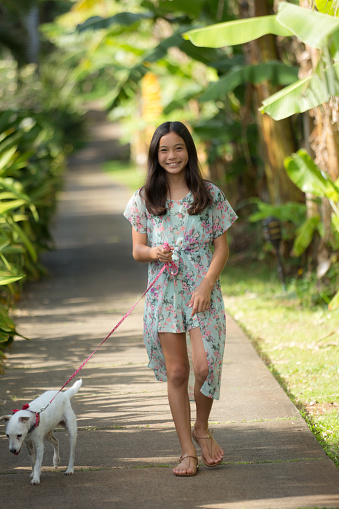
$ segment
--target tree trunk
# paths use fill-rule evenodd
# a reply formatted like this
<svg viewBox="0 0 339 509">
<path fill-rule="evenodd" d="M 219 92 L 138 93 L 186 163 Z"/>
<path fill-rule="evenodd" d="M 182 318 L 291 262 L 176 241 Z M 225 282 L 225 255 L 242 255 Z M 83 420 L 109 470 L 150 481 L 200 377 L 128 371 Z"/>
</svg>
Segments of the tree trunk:
<svg viewBox="0 0 339 509">
<path fill-rule="evenodd" d="M 263 100 L 278 90 L 267 82 L 264 82 L 254 86 L 254 105 L 257 110 L 257 120 L 261 137 L 261 148 L 264 164 L 265 172 L 270 200 L 272 204 L 279 204 L 291 201 L 299 202 L 304 200 L 304 195 L 294 184 L 289 178 L 284 167 L 284 159 L 296 150 L 290 119 L 286 119 L 278 121 L 274 120 L 266 114 L 262 115 L 258 110 Z M 271 35 L 267 35 L 247 44 L 245 50 L 246 59 L 249 64 L 256 64 L 279 59 L 275 42 L 275 37 Z M 241 2 L 240 13 L 243 18 L 257 16 L 262 16 L 272 14 L 266 0 L 251 0 Z"/>
</svg>

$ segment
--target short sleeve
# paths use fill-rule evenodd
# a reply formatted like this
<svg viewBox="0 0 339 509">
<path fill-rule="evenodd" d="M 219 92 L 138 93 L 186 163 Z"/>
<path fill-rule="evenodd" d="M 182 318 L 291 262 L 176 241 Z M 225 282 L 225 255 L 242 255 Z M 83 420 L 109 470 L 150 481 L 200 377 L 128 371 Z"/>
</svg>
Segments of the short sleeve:
<svg viewBox="0 0 339 509">
<path fill-rule="evenodd" d="M 215 238 L 221 235 L 228 230 L 229 227 L 236 221 L 238 217 L 230 205 L 228 201 L 223 193 L 220 189 L 215 186 L 213 186 L 212 192 L 213 202 L 212 206 L 213 238 Z"/>
<path fill-rule="evenodd" d="M 147 212 L 145 204 L 138 189 L 133 195 L 129 201 L 124 212 L 124 216 L 127 218 L 134 228 L 138 233 L 147 233 Z"/>
</svg>

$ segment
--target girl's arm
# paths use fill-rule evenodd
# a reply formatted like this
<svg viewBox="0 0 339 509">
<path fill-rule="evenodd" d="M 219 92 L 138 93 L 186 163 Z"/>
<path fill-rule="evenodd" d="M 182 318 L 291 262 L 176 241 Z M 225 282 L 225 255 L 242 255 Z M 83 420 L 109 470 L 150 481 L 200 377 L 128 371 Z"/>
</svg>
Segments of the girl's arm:
<svg viewBox="0 0 339 509">
<path fill-rule="evenodd" d="M 212 290 L 218 278 L 228 259 L 229 251 L 226 232 L 214 239 L 214 251 L 208 271 L 200 284 L 193 293 L 188 305 L 190 307 L 192 307 L 192 317 L 197 313 L 208 310 L 210 303 Z"/>
<path fill-rule="evenodd" d="M 132 234 L 133 250 L 132 254 L 134 259 L 140 262 L 150 262 L 158 260 L 165 263 L 171 261 L 172 257 L 172 251 L 164 249 L 162 246 L 157 246 L 151 247 L 147 245 L 147 234 L 137 232 L 132 226 Z"/>
</svg>

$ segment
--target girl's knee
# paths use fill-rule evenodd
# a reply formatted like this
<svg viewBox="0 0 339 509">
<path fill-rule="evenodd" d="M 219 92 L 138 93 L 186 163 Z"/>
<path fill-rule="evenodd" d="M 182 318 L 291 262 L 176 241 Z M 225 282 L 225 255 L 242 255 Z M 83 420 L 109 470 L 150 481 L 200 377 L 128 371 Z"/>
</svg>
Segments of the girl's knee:
<svg viewBox="0 0 339 509">
<path fill-rule="evenodd" d="M 167 379 L 170 384 L 175 387 L 180 387 L 188 384 L 189 374 L 189 368 L 190 367 L 183 364 L 181 365 L 177 365 L 169 369 L 167 369 Z"/>
<path fill-rule="evenodd" d="M 202 365 L 195 366 L 194 373 L 196 381 L 201 385 L 205 382 L 208 376 L 209 372 L 207 361 L 205 365 L 205 363 L 200 364 Z"/>
</svg>

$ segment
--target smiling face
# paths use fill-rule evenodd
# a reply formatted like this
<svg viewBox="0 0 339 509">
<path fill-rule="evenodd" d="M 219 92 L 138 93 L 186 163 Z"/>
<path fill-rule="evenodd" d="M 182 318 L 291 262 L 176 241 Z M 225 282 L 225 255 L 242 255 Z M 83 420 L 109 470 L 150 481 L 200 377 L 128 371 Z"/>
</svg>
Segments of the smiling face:
<svg viewBox="0 0 339 509">
<path fill-rule="evenodd" d="M 174 132 L 169 132 L 169 133 L 161 137 L 158 150 L 158 161 L 161 167 L 170 175 L 175 175 L 184 174 L 189 158 L 185 142 L 179 135 Z"/>
</svg>

